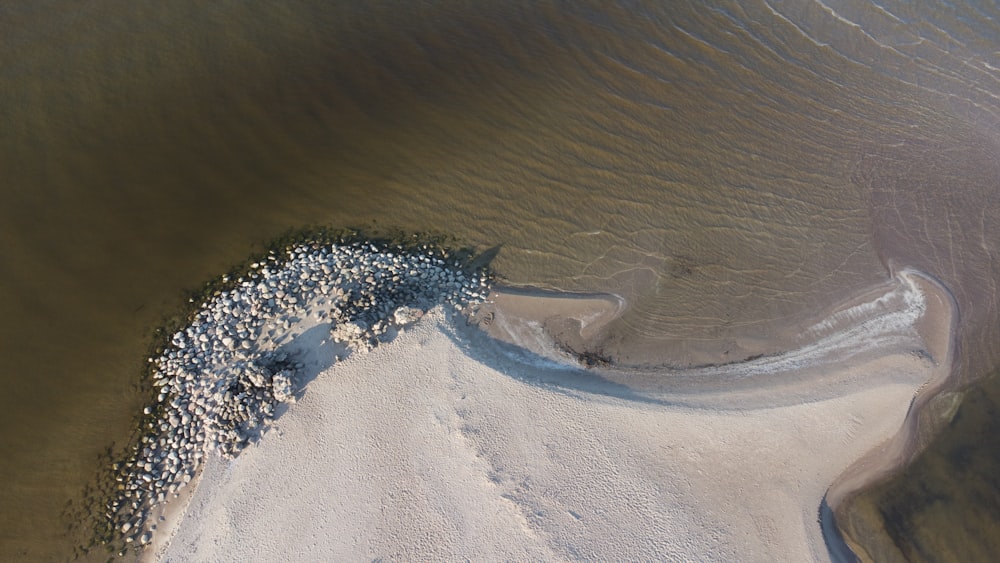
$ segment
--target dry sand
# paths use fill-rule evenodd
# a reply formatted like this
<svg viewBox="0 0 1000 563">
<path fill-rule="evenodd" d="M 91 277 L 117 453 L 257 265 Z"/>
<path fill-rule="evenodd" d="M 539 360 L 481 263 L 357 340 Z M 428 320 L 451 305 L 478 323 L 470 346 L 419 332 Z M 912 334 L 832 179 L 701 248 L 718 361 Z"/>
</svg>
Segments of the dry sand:
<svg viewBox="0 0 1000 563">
<path fill-rule="evenodd" d="M 188 504 L 177 504 L 147 555 L 170 561 L 545 559 L 807 561 L 829 559 L 818 521 L 820 503 L 831 484 L 860 458 L 886 444 L 900 429 L 912 399 L 925 383 L 948 372 L 951 310 L 917 274 L 903 271 L 876 296 L 843 307 L 813 327 L 815 343 L 783 355 L 684 374 L 660 373 L 680 383 L 639 386 L 639 392 L 620 384 L 629 376 L 581 369 L 552 342 L 585 342 L 596 337 L 598 326 L 621 312 L 614 299 L 598 297 L 570 302 L 540 296 L 537 306 L 503 303 L 480 317 L 492 336 L 436 310 L 367 355 L 356 354 L 320 372 L 264 439 L 232 461 L 211 457 Z M 322 344 L 325 327 L 320 325 L 294 341 L 311 353 L 311 367 L 318 370 L 332 363 L 333 349 Z"/>
</svg>

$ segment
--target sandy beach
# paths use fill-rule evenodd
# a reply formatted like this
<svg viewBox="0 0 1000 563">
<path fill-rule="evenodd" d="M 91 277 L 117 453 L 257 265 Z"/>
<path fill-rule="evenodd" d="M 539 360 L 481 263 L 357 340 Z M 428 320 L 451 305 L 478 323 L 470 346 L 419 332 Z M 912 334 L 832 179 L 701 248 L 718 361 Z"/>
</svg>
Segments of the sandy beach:
<svg viewBox="0 0 1000 563">
<path fill-rule="evenodd" d="M 210 456 L 191 496 L 171 502 L 145 558 L 162 561 L 535 559 L 829 561 L 818 512 L 829 487 L 852 467 L 852 487 L 866 479 L 858 460 L 876 459 L 900 431 L 915 395 L 947 375 L 951 360 L 951 308 L 940 289 L 915 272 L 902 271 L 885 285 L 817 321 L 811 344 L 779 355 L 680 373 L 616 373 L 601 366 L 583 369 L 572 352 L 575 344 L 592 342 L 623 305 L 611 297 L 575 298 L 502 292 L 468 324 L 463 316 L 437 308 L 367 354 L 355 353 L 340 361 L 325 324 L 300 327 L 292 343 L 302 352 L 311 381 L 264 437 L 233 460 Z"/>
</svg>

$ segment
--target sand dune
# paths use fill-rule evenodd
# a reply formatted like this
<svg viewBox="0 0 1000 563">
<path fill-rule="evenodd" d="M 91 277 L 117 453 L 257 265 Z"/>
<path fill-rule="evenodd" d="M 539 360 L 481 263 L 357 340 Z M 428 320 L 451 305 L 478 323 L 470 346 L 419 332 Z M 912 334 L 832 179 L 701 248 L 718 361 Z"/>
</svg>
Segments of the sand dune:
<svg viewBox="0 0 1000 563">
<path fill-rule="evenodd" d="M 610 559 L 789 561 L 829 559 L 818 521 L 820 503 L 831 484 L 859 459 L 887 443 L 900 430 L 912 399 L 924 384 L 948 371 L 950 310 L 932 293 L 937 290 L 914 272 L 902 272 L 869 307 L 855 304 L 815 331 L 820 334 L 813 347 L 719 369 L 700 395 L 691 383 L 628 388 L 599 371 L 580 369 L 555 350 L 543 355 L 546 338 L 559 338 L 544 327 L 571 327 L 574 317 L 585 332 L 616 313 L 608 300 L 598 300 L 603 316 L 567 307 L 502 308 L 489 317 L 492 336 L 438 309 L 367 355 L 356 354 L 323 370 L 262 441 L 232 461 L 211 458 L 189 503 L 175 506 L 148 555 L 167 561 L 245 560 Z M 512 344 L 532 309 L 535 350 Z M 318 370 L 330 361 L 317 352 L 311 360 Z M 508 330 L 508 338 L 496 338 L 498 330 Z M 741 381 L 727 390 L 720 382 Z"/>
</svg>

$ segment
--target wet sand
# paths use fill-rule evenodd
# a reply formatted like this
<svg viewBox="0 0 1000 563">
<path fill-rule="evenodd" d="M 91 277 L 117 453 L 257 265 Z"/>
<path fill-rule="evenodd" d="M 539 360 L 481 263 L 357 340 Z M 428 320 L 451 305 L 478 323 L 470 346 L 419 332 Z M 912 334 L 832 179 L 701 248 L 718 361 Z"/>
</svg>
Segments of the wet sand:
<svg viewBox="0 0 1000 563">
<path fill-rule="evenodd" d="M 857 460 L 878 459 L 902 428 L 913 397 L 948 372 L 951 312 L 935 287 L 915 272 L 901 272 L 874 301 L 870 295 L 830 317 L 815 345 L 772 357 L 700 369 L 728 382 L 753 380 L 754 385 L 716 387 L 711 378 L 676 376 L 677 386 L 629 387 L 608 377 L 609 365 L 585 369 L 563 343 L 600 337 L 600 327 L 622 313 L 613 297 L 500 294 L 470 322 L 436 311 L 400 333 L 393 342 L 336 363 L 318 353 L 310 360 L 319 373 L 260 443 L 230 462 L 211 458 L 188 504 L 178 503 L 179 522 L 145 555 L 168 561 L 230 559 L 251 560 L 386 559 L 597 559 L 826 560 L 829 556 L 819 522 L 820 506 L 831 484 L 853 465 L 851 487 L 865 482 Z M 692 380 L 708 381 L 700 394 Z"/>
<path fill-rule="evenodd" d="M 925 295 L 926 313 L 914 324 L 924 346 L 921 350 L 932 364 L 931 377 L 921 386 L 910 407 L 905 425 L 886 442 L 860 459 L 845 472 L 829 490 L 827 501 L 835 511 L 847 496 L 883 479 L 903 466 L 926 446 L 927 436 L 920 435 L 918 426 L 918 415 L 935 415 L 945 421 L 950 419 L 958 405 L 958 400 L 951 401 L 952 406 L 936 413 L 927 413 L 923 410 L 931 400 L 948 399 L 940 394 L 952 373 L 954 365 L 956 306 L 950 293 L 937 281 L 924 275 L 912 277 L 919 290 Z"/>
</svg>

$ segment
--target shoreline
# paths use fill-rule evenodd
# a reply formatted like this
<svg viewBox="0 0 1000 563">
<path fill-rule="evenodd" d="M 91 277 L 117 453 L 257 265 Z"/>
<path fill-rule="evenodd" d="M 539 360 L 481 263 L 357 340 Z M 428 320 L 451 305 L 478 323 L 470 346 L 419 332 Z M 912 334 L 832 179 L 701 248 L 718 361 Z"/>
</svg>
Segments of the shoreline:
<svg viewBox="0 0 1000 563">
<path fill-rule="evenodd" d="M 461 308 L 484 297 L 489 275 L 481 268 L 473 268 L 461 254 L 454 255 L 431 244 L 395 244 L 390 241 L 331 239 L 324 231 L 316 237 L 288 245 L 280 255 L 272 249 L 266 257 L 248 264 L 245 273 L 233 281 L 228 274 L 207 286 L 205 300 L 190 315 L 189 324 L 176 332 L 148 361 L 155 401 L 144 409 L 143 431 L 127 458 L 112 465 L 110 476 L 118 483 L 103 502 L 106 519 L 97 529 L 122 557 L 151 543 L 171 499 L 178 499 L 199 476 L 204 462 L 213 455 L 231 458 L 260 441 L 311 379 L 335 362 L 349 349 L 364 350 L 395 337 L 399 326 L 415 321 L 426 309 L 444 303 Z"/>
<path fill-rule="evenodd" d="M 928 347 L 927 352 L 935 365 L 932 375 L 916 392 L 910 404 L 902 427 L 882 444 L 855 462 L 832 483 L 823 502 L 832 513 L 835 530 L 828 530 L 824 525 L 824 533 L 829 534 L 831 542 L 838 542 L 857 559 L 857 554 L 865 552 L 842 529 L 837 520 L 843 519 L 842 509 L 854 495 L 892 476 L 923 451 L 933 437 L 925 434 L 946 424 L 956 412 L 960 403 L 960 396 L 946 391 L 953 379 L 958 321 L 958 305 L 953 295 L 942 282 L 924 272 L 911 272 L 932 298 L 928 300 L 928 311 L 918 322 L 915 327 Z"/>
<path fill-rule="evenodd" d="M 718 353 L 713 363 L 679 367 L 666 363 L 656 366 L 619 364 L 593 350 L 606 335 L 603 330 L 626 311 L 627 303 L 617 295 L 598 293 L 573 293 L 497 285 L 489 298 L 467 322 L 477 324 L 487 336 L 508 346 L 513 356 L 522 348 L 540 358 L 571 368 L 584 368 L 610 382 L 618 383 L 650 398 L 660 397 L 692 406 L 712 405 L 736 390 L 745 400 L 748 392 L 761 394 L 761 407 L 776 403 L 774 393 L 780 390 L 795 400 L 797 390 L 816 395 L 818 384 L 834 393 L 848 381 L 829 376 L 812 380 L 795 375 L 814 367 L 849 361 L 863 362 L 885 355 L 883 348 L 896 349 L 917 337 L 934 339 L 928 352 L 922 351 L 923 343 L 908 351 L 934 361 L 950 344 L 951 324 L 940 328 L 939 310 L 925 311 L 924 296 L 930 294 L 939 305 L 948 291 L 920 272 L 905 267 L 886 280 L 826 310 L 803 326 L 799 338 L 773 341 L 768 345 L 783 351 L 733 361 Z"/>
<path fill-rule="evenodd" d="M 834 513 L 848 495 L 883 479 L 922 450 L 918 441 L 918 421 L 928 403 L 941 392 L 948 382 L 953 368 L 955 344 L 956 307 L 953 297 L 941 283 L 925 274 L 910 271 L 904 274 L 915 277 L 914 283 L 921 285 L 925 295 L 930 295 L 928 311 L 918 322 L 915 327 L 924 342 L 929 344 L 926 351 L 934 365 L 932 376 L 918 390 L 908 408 L 906 420 L 900 431 L 878 448 L 858 461 L 831 485 L 828 495 L 830 505 Z M 952 413 L 938 413 L 949 418 Z"/>
<path fill-rule="evenodd" d="M 925 273 L 909 268 L 899 268 L 885 284 L 871 289 L 827 309 L 807 332 L 815 341 L 844 330 L 844 326 L 874 309 L 874 304 L 884 305 L 895 283 L 902 282 L 923 295 L 926 309 L 914 318 L 913 326 L 925 346 L 914 353 L 925 354 L 935 367 L 930 377 L 916 392 L 908 408 L 905 420 L 898 431 L 856 461 L 831 483 L 818 508 L 819 520 L 832 558 L 837 561 L 852 561 L 856 549 L 836 524 L 837 510 L 854 494 L 894 474 L 923 449 L 928 438 L 919 434 L 921 417 L 931 416 L 943 420 L 954 414 L 958 401 L 939 397 L 948 385 L 953 371 L 957 318 L 957 304 L 952 294 L 940 281 Z M 519 338 L 519 333 L 528 332 L 534 336 L 533 343 L 546 340 L 537 335 L 550 321 L 524 318 L 526 310 L 537 315 L 537 310 L 520 303 L 518 307 L 509 307 L 506 316 L 522 316 L 486 330 L 491 336 L 507 342 L 523 344 L 525 338 Z M 787 352 L 743 361 L 676 370 L 675 377 L 695 373 L 703 376 L 707 370 L 744 369 L 749 365 L 771 362 L 795 353 L 792 349 Z M 588 299 L 599 304 L 602 299 L 613 300 L 600 295 L 573 295 L 561 296 L 555 292 L 526 290 L 515 293 L 520 298 L 533 295 L 549 304 L 562 298 L 568 303 L 586 304 Z M 552 348 L 561 349 L 569 348 L 560 341 L 561 334 L 550 333 L 547 340 Z M 949 403 L 934 413 L 927 412 L 928 404 L 936 399 Z M 567 315 L 566 307 L 550 307 L 549 314 L 555 317 Z M 613 315 L 605 315 L 601 320 L 607 324 L 622 313 L 622 302 Z M 583 310 L 568 315 L 571 319 L 594 313 Z M 579 363 L 593 366 L 582 356 L 576 356 Z M 655 370 L 648 369 L 632 369 L 638 373 Z M 590 327 L 592 333 L 599 332 L 601 327 Z M 728 392 L 734 382 L 730 380 L 726 383 Z M 662 390 L 662 385 L 658 381 L 655 387 Z M 504 304 L 498 301 L 497 306 L 501 310 Z"/>
<path fill-rule="evenodd" d="M 912 344 L 871 357 L 862 355 L 849 360 L 851 365 L 834 369 L 829 365 L 833 360 L 823 355 L 808 357 L 814 360 L 826 358 L 827 365 L 815 364 L 804 368 L 796 362 L 777 371 L 779 375 L 799 370 L 809 372 L 800 378 L 772 377 L 762 385 L 767 393 L 776 392 L 783 398 L 768 405 L 761 405 L 760 392 L 747 394 L 746 389 L 722 391 L 712 384 L 708 386 L 709 401 L 690 401 L 691 390 L 681 385 L 669 393 L 661 386 L 644 390 L 640 380 L 636 391 L 607 376 L 602 366 L 584 370 L 577 362 L 588 359 L 568 352 L 566 347 L 553 346 L 552 334 L 561 335 L 563 339 L 583 341 L 598 334 L 601 327 L 621 313 L 621 302 L 610 296 L 559 296 L 550 292 L 540 297 L 533 291 L 515 290 L 504 296 L 502 288 L 491 301 L 472 316 L 468 326 L 456 319 L 445 323 L 437 313 L 399 334 L 404 340 L 410 330 L 423 335 L 425 343 L 408 350 L 398 350 L 398 343 L 378 347 L 367 355 L 354 354 L 317 376 L 317 383 L 320 378 L 332 379 L 337 371 L 350 374 L 351 367 L 371 361 L 370 355 L 388 354 L 395 358 L 395 363 L 404 365 L 417 361 L 414 357 L 427 354 L 426 342 L 435 342 L 436 350 L 464 369 L 491 374 L 495 383 L 501 387 L 513 385 L 528 397 L 538 399 L 536 392 L 548 395 L 550 389 L 561 390 L 556 396 L 570 397 L 587 405 L 588 409 L 610 409 L 619 420 L 646 419 L 651 412 L 679 420 L 705 420 L 703 424 L 728 426 L 735 419 L 747 419 L 738 426 L 762 426 L 780 434 L 796 416 L 803 416 L 817 426 L 810 431 L 839 434 L 851 444 L 840 444 L 841 455 L 828 459 L 824 467 L 813 470 L 823 472 L 824 478 L 801 481 L 799 487 L 806 487 L 808 499 L 798 498 L 800 530 L 795 549 L 802 555 L 815 559 L 829 558 L 819 520 L 819 510 L 832 483 L 856 460 L 868 455 L 884 441 L 897 434 L 906 417 L 906 409 L 896 403 L 903 399 L 908 403 L 917 391 L 927 386 L 927 376 L 937 372 L 932 351 L 925 355 L 912 353 Z M 718 496 L 727 489 L 719 484 L 727 481 L 715 479 L 693 487 L 703 489 L 700 495 L 689 491 L 673 491 L 680 496 L 687 496 L 687 514 L 702 515 L 715 504 L 722 506 L 732 505 L 733 500 Z M 192 499 L 200 499 L 194 514 L 190 514 L 191 500 L 179 512 L 174 533 L 186 534 L 185 521 L 211 511 L 211 505 L 199 497 L 205 497 L 200 482 L 192 493 Z M 895 343 L 919 343 L 933 334 L 930 317 L 921 316 L 922 323 L 905 339 L 901 328 L 896 327 Z M 764 559 L 768 551 L 790 541 L 775 532 L 764 545 L 758 545 L 755 558 Z M 241 465 L 258 451 L 269 451 L 269 437 L 230 464 L 230 468 Z M 781 529 L 792 524 L 787 513 L 772 505 L 778 518 L 771 514 L 772 528 Z M 150 560 L 169 552 L 174 541 L 164 539 L 164 548 L 144 551 L 144 558 Z M 683 466 L 680 474 L 690 482 L 698 482 L 699 467 Z M 810 392 L 806 383 L 829 379 L 828 389 L 823 393 Z M 722 556 L 735 546 L 710 545 L 702 543 L 699 547 Z M 294 417 L 301 405 L 297 405 L 275 421 L 282 439 L 280 428 L 288 424 L 284 417 Z M 574 413 L 580 424 L 592 424 L 596 415 Z M 774 367 L 776 358 L 761 358 L 747 363 Z M 704 427 L 699 440 L 718 440 L 718 436 Z M 573 516 L 570 522 L 561 522 L 556 532 L 563 534 L 577 517 Z M 859 402 L 867 406 L 843 421 L 843 411 L 857 411 Z M 484 398 L 483 406 L 488 410 L 502 407 Z M 670 446 L 682 451 L 692 445 L 683 441 Z M 729 522 L 735 527 L 747 533 L 746 522 Z M 526 311 L 545 318 L 526 322 Z M 350 488 L 355 475 L 345 474 L 344 486 Z M 900 288 L 907 280 L 908 272 L 903 272 L 897 281 Z M 215 474 L 212 483 L 217 492 L 223 484 Z M 829 464 L 841 464 L 841 469 L 833 474 L 828 468 Z M 365 424 L 365 420 L 343 421 L 346 425 Z M 522 517 L 528 519 L 528 527 L 533 526 L 530 514 L 522 511 Z M 741 480 L 740 476 L 728 475 L 734 486 Z M 534 554 L 556 556 L 554 552 L 542 550 Z M 716 457 L 729 455 L 723 450 L 713 452 Z M 520 434 L 531 431 L 529 426 L 515 431 Z M 766 478 L 759 474 L 753 474 L 748 480 Z M 482 490 L 474 488 L 468 494 L 480 495 Z M 497 333 L 505 331 L 508 339 L 496 337 Z M 670 441 L 669 433 L 655 439 Z M 592 552 L 595 556 L 615 554 L 607 552 Z M 311 395 L 310 386 L 305 392 L 306 401 Z M 824 412 L 833 422 L 821 420 Z M 543 471 L 534 478 L 546 480 Z M 866 439 L 863 444 L 857 441 L 862 433 Z M 460 376 L 453 372 L 447 375 L 453 379 Z M 829 458 L 828 452 L 813 453 Z M 743 445 L 729 444 L 738 451 Z M 747 506 L 738 504 L 735 508 L 745 510 Z M 479 444 L 480 448 L 489 449 L 489 444 Z M 899 375 L 900 370 L 910 374 L 904 377 Z M 736 380 L 749 379 L 745 374 Z M 557 425 L 566 421 L 555 419 Z M 728 431 L 740 432 L 738 427 Z M 515 404 L 503 408 L 517 408 Z M 685 529 L 682 522 L 677 529 Z M 417 373 L 418 380 L 425 376 Z"/>
</svg>

